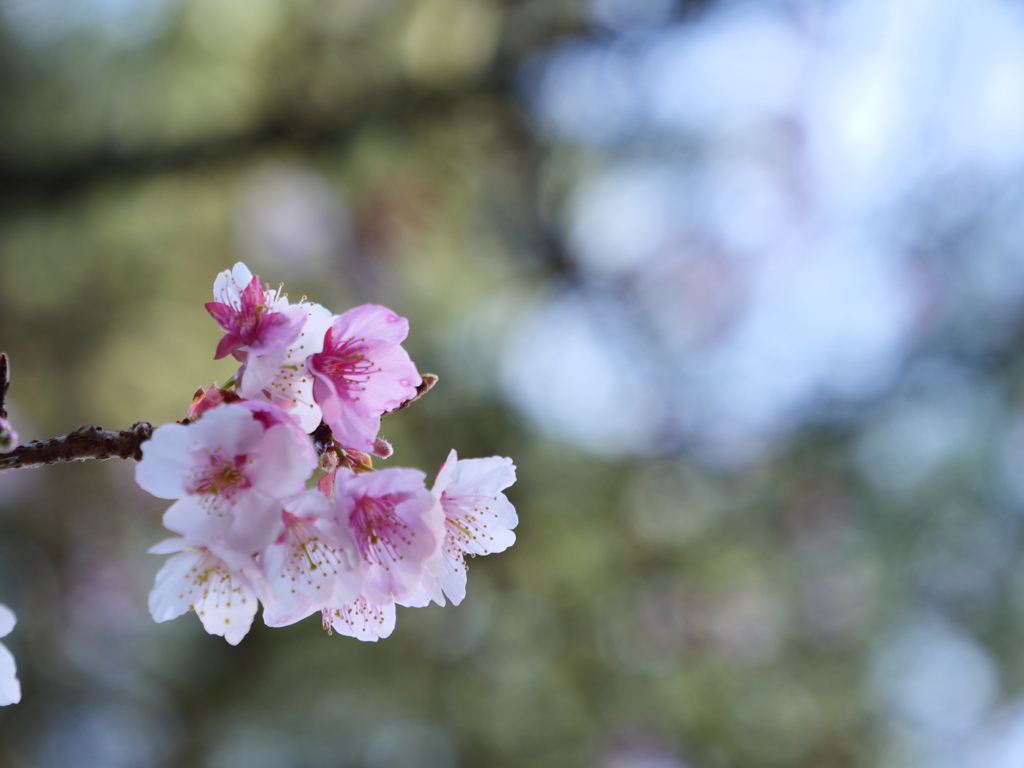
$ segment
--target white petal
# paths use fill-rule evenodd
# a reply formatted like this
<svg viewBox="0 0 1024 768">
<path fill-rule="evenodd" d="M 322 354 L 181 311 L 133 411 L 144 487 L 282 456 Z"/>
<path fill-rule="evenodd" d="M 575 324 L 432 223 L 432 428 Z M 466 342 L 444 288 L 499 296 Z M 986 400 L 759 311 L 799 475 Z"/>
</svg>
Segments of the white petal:
<svg viewBox="0 0 1024 768">
<path fill-rule="evenodd" d="M 253 400 L 267 400 L 263 393 L 277 377 L 288 353 L 287 349 L 280 349 L 263 355 L 249 354 L 247 358 L 238 392 L 243 398 Z"/>
<path fill-rule="evenodd" d="M 280 530 L 281 507 L 279 502 L 253 488 L 239 490 L 230 498 L 209 494 L 193 494 L 175 502 L 164 514 L 163 523 L 167 528 L 189 539 L 198 540 L 221 538 L 229 548 L 250 555 L 272 542 Z"/>
<path fill-rule="evenodd" d="M 168 538 L 150 547 L 147 551 L 150 554 L 172 554 L 183 550 L 189 548 L 190 544 L 189 540 L 182 538 Z"/>
<path fill-rule="evenodd" d="M 258 599 L 253 591 L 239 574 L 229 572 L 223 564 L 214 569 L 201 597 L 194 607 L 204 627 L 208 633 L 221 636 L 231 645 L 237 645 L 249 630 L 258 606 Z"/>
<path fill-rule="evenodd" d="M 459 605 L 466 595 L 467 570 L 462 551 L 449 537 L 445 538 L 442 561 L 444 568 L 440 575 L 427 574 L 423 576 L 420 587 L 410 600 L 396 601 L 401 605 L 411 607 L 419 607 L 427 604 L 424 597 L 441 606 L 446 605 L 445 594 L 454 605 Z"/>
<path fill-rule="evenodd" d="M 150 611 L 155 621 L 160 622 L 174 618 L 194 609 L 207 632 L 224 637 L 232 645 L 237 644 L 248 631 L 258 606 L 258 600 L 246 577 L 228 566 L 223 560 L 209 552 L 187 552 L 171 558 L 157 575 L 156 584 L 149 598 Z"/>
<path fill-rule="evenodd" d="M 261 557 L 262 564 L 276 603 L 280 608 L 271 609 L 271 616 L 288 615 L 310 609 L 305 615 L 326 606 L 336 606 L 356 600 L 362 588 L 362 580 L 352 567 L 349 555 L 354 556 L 354 546 L 341 536 L 340 527 L 330 521 L 300 520 L 290 523 L 283 541 L 267 547 Z"/>
<path fill-rule="evenodd" d="M 167 424 L 156 429 L 150 440 L 143 443 L 141 447 L 143 458 L 136 466 L 136 480 L 140 487 L 159 498 L 172 499 L 180 498 L 187 493 L 186 478 L 192 466 L 190 427 L 177 424 Z"/>
<path fill-rule="evenodd" d="M 396 611 L 394 603 L 382 606 L 369 604 L 361 597 L 356 603 L 347 605 L 332 612 L 332 628 L 340 634 L 352 637 L 362 641 L 376 642 L 380 638 L 386 638 L 392 633 L 396 622 Z"/>
<path fill-rule="evenodd" d="M 234 265 L 231 273 L 236 286 L 243 288 L 247 286 L 251 282 L 253 275 L 247 266 L 244 262 L 239 261 Z"/>
<path fill-rule="evenodd" d="M 331 314 L 318 304 L 302 304 L 307 313 L 307 319 L 299 338 L 287 350 L 280 350 L 261 356 L 250 355 L 245 368 L 239 393 L 244 398 L 271 402 L 297 417 L 303 430 L 308 433 L 316 429 L 321 419 L 321 410 L 313 396 L 313 377 L 304 364 L 309 356 L 322 351 L 324 338 L 332 319 Z"/>
<path fill-rule="evenodd" d="M 9 634 L 13 629 L 16 623 L 16 617 L 13 611 L 5 605 L 0 604 L 0 637 L 3 637 Z"/>
<path fill-rule="evenodd" d="M 501 491 L 515 482 L 515 468 L 510 459 L 499 457 L 459 460 L 452 478 L 443 494 L 441 502 L 445 512 L 448 532 L 464 552 L 481 555 L 504 551 L 515 542 L 515 535 L 511 530 L 519 523 L 514 507 Z"/>
<path fill-rule="evenodd" d="M 218 536 L 227 531 L 233 519 L 233 514 L 230 500 L 211 494 L 190 495 L 176 501 L 164 514 L 163 523 L 166 528 L 187 538 L 196 539 Z"/>
<path fill-rule="evenodd" d="M 237 262 L 231 271 L 225 271 L 218 274 L 214 282 L 213 293 L 214 299 L 219 302 L 235 306 L 240 302 L 240 293 L 252 280 L 252 274 L 245 264 L 241 262 Z"/>
<path fill-rule="evenodd" d="M 263 603 L 263 614 L 264 622 L 267 626 L 277 628 L 291 625 L 321 611 L 321 607 L 316 606 L 311 600 L 304 598 L 296 602 L 294 607 L 290 609 L 272 597 Z"/>
<path fill-rule="evenodd" d="M 149 610 L 154 620 L 159 623 L 178 617 L 189 610 L 200 595 L 196 582 L 204 566 L 204 561 L 209 555 L 199 552 L 185 552 L 169 559 L 157 574 L 154 587 L 149 596 Z"/>
<path fill-rule="evenodd" d="M 236 495 L 231 510 L 231 522 L 221 538 L 228 547 L 246 555 L 251 555 L 272 543 L 280 533 L 282 510 L 280 502 L 270 497 L 251 489 Z"/>
<path fill-rule="evenodd" d="M 440 494 L 447 489 L 453 478 L 458 459 L 456 450 L 452 449 L 446 460 L 439 469 L 433 486 L 432 491 L 436 498 L 440 498 Z"/>
<path fill-rule="evenodd" d="M 4 645 L 0 644 L 0 706 L 5 706 L 10 704 L 17 703 L 21 700 L 21 692 L 19 680 L 16 676 L 16 665 L 14 657 Z"/>
<path fill-rule="evenodd" d="M 425 607 L 433 600 L 443 607 L 445 604 L 444 598 L 439 587 L 439 577 L 425 576 L 419 586 L 408 598 L 394 601 L 399 605 L 406 607 Z M 439 599 L 435 599 L 433 595 L 437 592 Z"/>
<path fill-rule="evenodd" d="M 496 457 L 464 459 L 457 463 L 449 489 L 449 495 L 460 495 L 464 493 L 494 496 L 516 482 L 515 466 L 509 457 Z"/>
<path fill-rule="evenodd" d="M 467 570 L 464 563 L 460 569 L 450 569 L 445 575 L 440 578 L 441 586 L 444 592 L 454 605 L 459 605 L 465 597 L 466 593 L 467 579 Z"/>
<path fill-rule="evenodd" d="M 444 507 L 450 524 L 457 523 L 460 527 L 456 530 L 449 529 L 464 552 L 481 556 L 501 552 L 513 545 L 516 539 L 515 533 L 503 522 L 512 516 L 515 521 L 515 510 L 502 494 L 494 499 L 478 499 L 473 506 L 461 507 L 459 514 L 451 514 L 451 507 Z M 471 535 L 465 536 L 466 530 Z"/>
</svg>

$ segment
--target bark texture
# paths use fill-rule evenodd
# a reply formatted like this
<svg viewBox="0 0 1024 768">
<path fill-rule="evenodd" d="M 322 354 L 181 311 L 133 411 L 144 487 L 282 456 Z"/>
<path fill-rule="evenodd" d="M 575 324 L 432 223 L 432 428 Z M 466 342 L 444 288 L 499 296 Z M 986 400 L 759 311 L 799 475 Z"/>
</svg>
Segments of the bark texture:
<svg viewBox="0 0 1024 768">
<path fill-rule="evenodd" d="M 96 459 L 100 460 L 115 458 L 140 460 L 142 456 L 141 445 L 152 436 L 153 426 L 146 422 L 138 422 L 130 428 L 119 432 L 105 430 L 94 425 L 84 425 L 67 435 L 43 441 L 35 441 L 18 447 L 11 453 L 0 455 L 0 470 L 43 466 L 48 464 Z"/>
</svg>

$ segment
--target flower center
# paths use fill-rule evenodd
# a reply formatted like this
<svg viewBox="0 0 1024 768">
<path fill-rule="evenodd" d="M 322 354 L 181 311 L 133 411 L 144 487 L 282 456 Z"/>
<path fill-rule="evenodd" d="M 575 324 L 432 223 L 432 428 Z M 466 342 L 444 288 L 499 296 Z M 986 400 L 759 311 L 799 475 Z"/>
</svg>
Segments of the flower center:
<svg viewBox="0 0 1024 768">
<path fill-rule="evenodd" d="M 214 495 L 229 498 L 235 495 L 239 490 L 251 487 L 251 483 L 244 474 L 245 456 L 238 456 L 231 458 L 210 454 L 208 465 L 198 468 L 198 475 L 192 493 Z"/>
<path fill-rule="evenodd" d="M 382 564 L 403 559 L 398 550 L 399 542 L 409 545 L 405 531 L 409 527 L 394 514 L 394 502 L 387 498 L 362 497 L 357 502 L 349 517 L 350 526 L 355 532 L 358 546 L 364 559 L 371 563 Z"/>
<path fill-rule="evenodd" d="M 268 308 L 262 305 L 255 306 L 243 306 L 235 316 L 236 331 L 241 338 L 247 343 L 252 343 L 260 336 L 262 316 Z"/>
<path fill-rule="evenodd" d="M 316 365 L 331 378 L 338 390 L 346 390 L 350 392 L 358 392 L 365 389 L 364 385 L 371 375 L 380 371 L 364 354 L 367 350 L 364 339 L 351 338 L 335 344 L 330 330 L 325 341 L 325 351 L 317 356 Z"/>
<path fill-rule="evenodd" d="M 481 515 L 488 509 L 487 505 L 492 497 L 477 495 L 462 495 L 450 498 L 445 490 L 441 495 L 447 532 L 457 544 L 461 550 L 466 551 L 472 540 L 485 536 L 487 532 L 486 526 L 481 520 Z"/>
</svg>

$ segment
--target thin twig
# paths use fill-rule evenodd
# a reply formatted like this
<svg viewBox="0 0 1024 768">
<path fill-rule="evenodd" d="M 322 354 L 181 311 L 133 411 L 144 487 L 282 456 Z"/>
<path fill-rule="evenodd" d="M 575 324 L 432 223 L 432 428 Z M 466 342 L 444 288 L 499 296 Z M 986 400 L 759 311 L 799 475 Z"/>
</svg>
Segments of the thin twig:
<svg viewBox="0 0 1024 768">
<path fill-rule="evenodd" d="M 9 363 L 6 353 L 0 353 L 0 418 L 7 418 L 6 405 L 6 399 L 10 384 Z"/>
<path fill-rule="evenodd" d="M 19 447 L 9 454 L 0 455 L 0 470 L 35 467 L 56 463 L 93 459 L 102 460 L 116 458 L 142 460 L 141 445 L 152 437 L 153 426 L 146 422 L 138 422 L 129 429 L 118 432 L 104 430 L 94 425 L 84 425 L 68 435 L 30 443 Z M 415 396 L 404 402 L 391 413 L 404 409 L 424 395 L 436 384 L 438 377 L 432 374 L 422 374 L 422 382 L 417 388 Z M 329 440 L 333 444 L 333 439 L 324 424 L 313 435 L 319 453 L 323 453 Z M 0 353 L 0 394 L 5 395 L 9 381 L 7 357 Z M 4 400 L 0 396 L 0 407 Z"/>
<path fill-rule="evenodd" d="M 84 425 L 67 435 L 43 441 L 35 441 L 17 448 L 9 454 L 0 455 L 0 470 L 36 467 L 49 464 L 94 459 L 101 460 L 115 458 L 142 460 L 141 445 L 152 437 L 153 427 L 148 422 L 138 422 L 130 428 L 119 432 L 107 431 L 93 425 Z"/>
</svg>

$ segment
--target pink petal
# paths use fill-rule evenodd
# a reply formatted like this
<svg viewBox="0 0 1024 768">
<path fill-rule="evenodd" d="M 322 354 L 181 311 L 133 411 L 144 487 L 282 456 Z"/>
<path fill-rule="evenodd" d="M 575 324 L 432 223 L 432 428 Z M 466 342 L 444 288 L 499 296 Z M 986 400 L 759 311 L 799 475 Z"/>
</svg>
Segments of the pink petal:
<svg viewBox="0 0 1024 768">
<path fill-rule="evenodd" d="M 236 309 L 228 304 L 217 302 L 207 302 L 204 306 L 212 317 L 225 332 L 230 332 L 232 329 L 232 324 L 237 313 Z"/>
<path fill-rule="evenodd" d="M 408 336 L 409 324 L 407 319 L 399 316 L 391 310 L 383 306 L 366 304 L 352 309 L 339 316 L 333 323 L 335 339 L 341 340 L 351 338 L 379 339 L 394 344 L 400 344 Z"/>
<path fill-rule="evenodd" d="M 264 354 L 287 347 L 295 342 L 299 337 L 306 322 L 306 314 L 302 307 L 294 307 L 283 313 L 272 313 L 266 316 L 259 329 L 258 337 L 247 345 L 248 350 L 256 354 Z"/>
<path fill-rule="evenodd" d="M 317 465 L 315 454 L 303 449 L 303 444 L 310 444 L 310 438 L 289 424 L 280 424 L 266 431 L 258 445 L 251 453 L 251 463 L 246 473 L 255 488 L 278 499 L 301 492 L 305 487 L 305 482 L 312 474 Z"/>
<path fill-rule="evenodd" d="M 216 350 L 214 359 L 219 360 L 224 358 L 239 350 L 243 345 L 243 339 L 232 331 L 225 334 L 218 343 Z"/>
<path fill-rule="evenodd" d="M 343 447 L 369 453 L 373 452 L 375 439 L 380 428 L 381 413 L 366 413 L 360 406 L 338 397 L 332 385 L 324 383 L 318 376 L 314 384 L 314 396 L 321 395 L 318 400 L 321 406 L 323 421 L 330 426 L 334 437 Z"/>
</svg>

